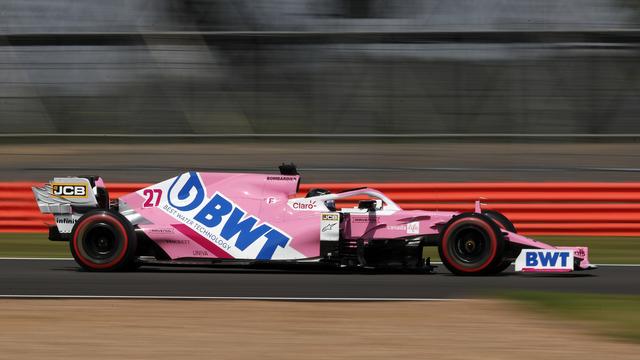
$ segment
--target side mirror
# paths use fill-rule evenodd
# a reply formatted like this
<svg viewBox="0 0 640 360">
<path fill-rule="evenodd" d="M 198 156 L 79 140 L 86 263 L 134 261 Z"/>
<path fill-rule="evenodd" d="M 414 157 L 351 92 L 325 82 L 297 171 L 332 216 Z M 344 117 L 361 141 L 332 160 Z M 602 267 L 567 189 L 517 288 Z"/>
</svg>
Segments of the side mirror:
<svg viewBox="0 0 640 360">
<path fill-rule="evenodd" d="M 368 199 L 366 200 L 360 200 L 358 204 L 358 208 L 361 209 L 365 209 L 368 211 L 373 211 L 380 210 L 382 207 L 382 200 Z"/>
</svg>

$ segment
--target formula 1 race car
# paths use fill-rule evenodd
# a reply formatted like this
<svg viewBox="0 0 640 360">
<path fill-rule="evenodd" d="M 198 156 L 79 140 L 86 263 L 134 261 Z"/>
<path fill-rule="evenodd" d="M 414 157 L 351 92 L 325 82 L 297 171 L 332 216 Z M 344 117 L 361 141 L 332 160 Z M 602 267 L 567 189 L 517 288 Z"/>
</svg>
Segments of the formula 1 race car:
<svg viewBox="0 0 640 360">
<path fill-rule="evenodd" d="M 437 245 L 442 262 L 452 273 L 460 275 L 496 274 L 502 272 L 516 259 L 516 271 L 573 271 L 593 268 L 588 259 L 588 249 L 584 247 L 556 247 L 519 235 L 511 221 L 497 211 L 483 211 L 478 201 L 473 212 L 462 213 L 441 211 L 403 210 L 383 193 L 370 188 L 360 188 L 334 193 L 321 189 L 312 189 L 303 197 L 295 197 L 299 187 L 300 177 L 294 165 L 282 165 L 278 175 L 260 174 L 187 172 L 111 201 L 102 179 L 98 177 L 61 177 L 33 190 L 41 212 L 54 214 L 55 224 L 50 226 L 49 240 L 69 241 L 72 255 L 82 268 L 94 271 L 131 270 L 141 265 L 234 263 L 247 265 L 265 262 L 320 262 L 341 267 L 397 268 L 428 272 L 432 267 L 423 254 L 423 247 Z M 357 206 L 337 209 L 335 201 L 342 202 L 350 198 L 358 200 Z"/>
</svg>

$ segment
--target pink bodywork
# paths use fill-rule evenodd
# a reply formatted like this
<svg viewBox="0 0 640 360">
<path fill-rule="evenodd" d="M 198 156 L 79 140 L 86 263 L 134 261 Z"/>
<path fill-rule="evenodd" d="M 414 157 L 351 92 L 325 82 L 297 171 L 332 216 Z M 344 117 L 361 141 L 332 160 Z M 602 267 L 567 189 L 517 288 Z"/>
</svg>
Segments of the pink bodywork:
<svg viewBox="0 0 640 360">
<path fill-rule="evenodd" d="M 333 213 L 324 206 L 325 200 L 331 200 L 365 196 L 382 200 L 383 208 L 370 212 L 353 208 L 337 209 L 343 215 L 340 224 L 340 236 L 348 240 L 363 239 L 367 241 L 414 237 L 437 234 L 457 212 L 404 210 L 377 190 L 367 188 L 310 198 L 295 198 L 300 176 L 284 175 L 212 173 L 200 173 L 190 172 L 120 197 L 120 211 L 173 259 L 188 258 L 231 258 L 254 259 L 259 245 L 265 242 L 264 236 L 255 241 L 256 249 L 252 249 L 253 244 L 241 251 L 233 245 L 238 243 L 237 237 L 221 238 L 219 228 L 208 228 L 194 220 L 193 213 L 199 212 L 207 201 L 218 194 L 258 222 L 250 229 L 255 229 L 263 224 L 289 237 L 286 245 L 278 247 L 273 254 L 273 259 L 291 260 L 316 258 L 320 256 L 321 214 Z M 200 208 L 185 212 L 175 211 L 169 197 L 182 201 L 176 194 L 179 190 L 174 189 L 191 179 L 195 181 L 196 175 L 205 192 Z M 556 249 L 552 246 L 520 235 L 503 230 L 508 241 L 527 248 Z M 587 247 L 572 247 L 574 254 L 580 261 L 580 268 L 589 268 Z M 195 198 L 196 191 L 194 187 L 188 195 Z M 219 227 L 223 227 L 230 217 L 225 217 Z"/>
</svg>

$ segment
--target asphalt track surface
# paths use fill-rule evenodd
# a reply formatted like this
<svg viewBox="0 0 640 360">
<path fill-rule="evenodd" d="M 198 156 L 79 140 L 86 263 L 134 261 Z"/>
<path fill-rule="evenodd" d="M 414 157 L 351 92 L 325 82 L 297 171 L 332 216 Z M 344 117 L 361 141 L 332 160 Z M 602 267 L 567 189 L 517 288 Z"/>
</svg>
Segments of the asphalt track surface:
<svg viewBox="0 0 640 360">
<path fill-rule="evenodd" d="M 419 299 L 452 299 L 480 297 L 508 290 L 560 291 L 590 293 L 640 294 L 640 267 L 604 266 L 592 271 L 567 274 L 515 274 L 512 267 L 500 276 L 474 277 L 463 277 L 451 275 L 440 265 L 436 274 L 383 273 L 368 271 L 351 272 L 322 269 L 314 265 L 296 265 L 284 269 L 264 268 L 259 269 L 225 268 L 144 267 L 135 272 L 119 273 L 97 273 L 81 271 L 73 260 L 0 260 L 0 296 L 34 295 L 53 296 L 115 296 L 186 297 L 225 297 L 240 298 L 249 297 L 272 298 L 396 298 Z"/>
</svg>

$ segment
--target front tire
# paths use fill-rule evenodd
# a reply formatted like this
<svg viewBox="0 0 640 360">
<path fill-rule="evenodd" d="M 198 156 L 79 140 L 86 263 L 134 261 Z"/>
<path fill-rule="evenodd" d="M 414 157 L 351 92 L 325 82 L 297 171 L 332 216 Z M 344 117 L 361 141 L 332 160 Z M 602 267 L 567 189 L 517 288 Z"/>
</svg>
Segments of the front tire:
<svg viewBox="0 0 640 360">
<path fill-rule="evenodd" d="M 438 248 L 440 257 L 446 268 L 454 274 L 461 275 L 483 275 L 493 273 L 496 268 L 503 263 L 503 258 L 505 246 L 505 241 L 498 225 L 485 215 L 473 213 L 464 213 L 453 218 L 442 231 Z"/>
<path fill-rule="evenodd" d="M 517 233 L 517 230 L 515 226 L 506 216 L 501 213 L 497 211 L 491 210 L 486 210 L 482 213 L 492 219 L 499 226 L 503 229 L 513 233 Z M 496 274 L 500 273 L 509 268 L 512 262 L 512 258 L 509 258 L 504 260 L 493 269 L 492 273 Z"/>
<path fill-rule="evenodd" d="M 116 212 L 105 210 L 93 210 L 82 216 L 73 227 L 70 243 L 71 252 L 75 260 L 83 269 L 91 271 L 121 271 L 135 268 L 135 260 L 137 245 L 137 241 L 133 227 L 125 217 Z"/>
<path fill-rule="evenodd" d="M 493 220 L 497 225 L 506 230 L 510 232 L 517 233 L 517 230 L 515 226 L 506 216 L 501 213 L 497 211 L 491 210 L 484 210 L 482 213 Z"/>
</svg>

